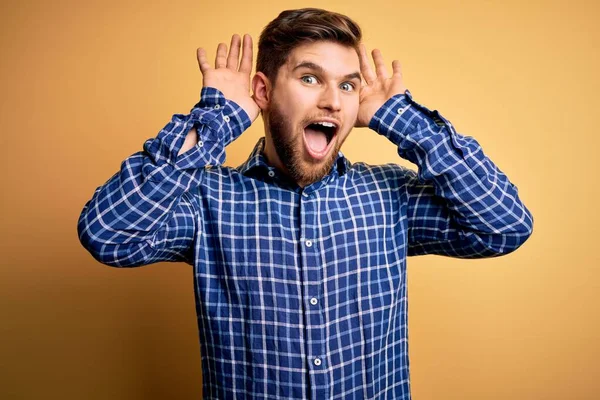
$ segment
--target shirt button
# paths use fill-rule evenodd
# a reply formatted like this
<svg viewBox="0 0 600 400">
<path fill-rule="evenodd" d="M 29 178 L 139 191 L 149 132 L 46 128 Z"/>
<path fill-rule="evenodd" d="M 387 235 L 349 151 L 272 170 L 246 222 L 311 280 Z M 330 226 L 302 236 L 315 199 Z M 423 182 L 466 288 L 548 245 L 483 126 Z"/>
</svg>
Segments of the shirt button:
<svg viewBox="0 0 600 400">
<path fill-rule="evenodd" d="M 308 193 L 304 192 L 303 191 L 302 196 L 307 197 L 309 196 Z"/>
<path fill-rule="evenodd" d="M 200 139 L 197 143 L 198 147 L 202 147 L 203 145 L 203 143 Z"/>
<path fill-rule="evenodd" d="M 216 110 L 220 109 L 220 105 L 218 104 L 217 103 L 214 107 L 214 109 L 218 109 Z"/>
<path fill-rule="evenodd" d="M 319 302 L 318 301 L 317 299 L 313 297 L 313 298 L 310 299 L 310 303 L 313 305 L 315 305 Z"/>
<path fill-rule="evenodd" d="M 305 243 L 307 247 L 312 247 L 313 242 L 311 240 L 307 240 Z"/>
<path fill-rule="evenodd" d="M 317 366 L 320 366 L 321 365 L 321 361 L 320 358 L 315 358 L 314 360 L 314 364 Z"/>
<path fill-rule="evenodd" d="M 230 117 L 228 116 L 224 116 L 224 120 L 227 122 L 231 121 L 230 120 Z"/>
<path fill-rule="evenodd" d="M 397 112 L 399 113 L 397 114 L 402 114 L 405 110 L 405 108 L 398 108 Z"/>
<path fill-rule="evenodd" d="M 269 169 L 268 174 L 270 177 L 274 177 L 275 176 L 275 172 L 272 170 L 270 170 Z"/>
</svg>

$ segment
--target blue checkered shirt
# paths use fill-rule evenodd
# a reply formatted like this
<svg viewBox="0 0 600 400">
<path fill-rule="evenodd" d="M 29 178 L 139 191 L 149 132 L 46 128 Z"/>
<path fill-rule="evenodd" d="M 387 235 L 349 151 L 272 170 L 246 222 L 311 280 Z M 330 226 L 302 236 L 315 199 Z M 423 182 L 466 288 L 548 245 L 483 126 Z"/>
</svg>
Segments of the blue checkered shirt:
<svg viewBox="0 0 600 400">
<path fill-rule="evenodd" d="M 262 154 L 265 138 L 261 138 L 245 163 L 236 168 L 224 167 L 225 147 L 252 124 L 246 112 L 215 88 L 202 88 L 201 98 L 188 115 L 176 114 L 157 136 L 146 141 L 142 150 L 128 157 L 114 176 L 97 189 L 83 209 L 78 224 L 79 240 L 98 262 L 117 267 L 131 267 L 163 261 L 183 261 L 192 265 L 203 374 L 203 398 L 211 399 L 410 399 L 407 314 L 406 256 L 432 254 L 469 259 L 502 256 L 516 250 L 532 234 L 532 215 L 519 199 L 517 187 L 491 161 L 474 138 L 458 134 L 447 118 L 414 101 L 409 90 L 388 100 L 372 118 L 369 127 L 398 146 L 398 155 L 418 165 L 418 172 L 395 164 L 375 165 L 352 163 L 340 153 L 328 176 L 302 189 L 268 164 Z M 178 156 L 189 129 L 197 127 L 199 144 Z"/>
</svg>

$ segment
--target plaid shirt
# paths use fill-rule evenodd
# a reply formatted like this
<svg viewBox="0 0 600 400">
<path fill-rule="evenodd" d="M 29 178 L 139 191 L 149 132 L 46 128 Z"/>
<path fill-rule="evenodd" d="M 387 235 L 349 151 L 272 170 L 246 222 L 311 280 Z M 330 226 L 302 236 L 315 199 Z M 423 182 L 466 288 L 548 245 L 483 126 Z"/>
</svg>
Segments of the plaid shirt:
<svg viewBox="0 0 600 400">
<path fill-rule="evenodd" d="M 475 138 L 458 134 L 448 120 L 414 101 L 409 90 L 388 100 L 377 112 L 368 126 L 397 145 L 399 155 L 418 165 L 418 172 L 395 164 L 377 165 L 350 162 L 340 153 L 328 176 L 302 189 L 268 165 L 261 153 L 265 138 L 260 139 L 247 161 L 237 168 L 224 167 L 225 147 L 251 125 L 247 113 L 215 88 L 202 88 L 201 98 L 188 115 L 175 114 L 157 137 L 146 141 L 143 150 L 126 159 L 118 172 L 96 191 L 81 213 L 78 228 L 80 242 L 99 262 L 116 267 L 131 267 L 163 261 L 183 261 L 192 264 L 203 373 L 203 394 L 206 399 L 410 399 L 408 347 L 406 257 L 429 254 L 472 259 L 505 255 L 517 249 L 532 233 L 533 217 L 518 197 L 518 190 L 481 149 Z M 193 148 L 178 156 L 187 133 L 195 125 L 200 139 Z"/>
</svg>

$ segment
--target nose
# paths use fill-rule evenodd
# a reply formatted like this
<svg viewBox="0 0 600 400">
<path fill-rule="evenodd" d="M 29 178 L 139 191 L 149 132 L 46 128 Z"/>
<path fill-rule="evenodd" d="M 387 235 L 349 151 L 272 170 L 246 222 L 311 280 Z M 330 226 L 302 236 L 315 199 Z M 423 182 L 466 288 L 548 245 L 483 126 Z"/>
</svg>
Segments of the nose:
<svg viewBox="0 0 600 400">
<path fill-rule="evenodd" d="M 321 108 L 333 111 L 339 111 L 341 108 L 341 101 L 339 89 L 334 85 L 328 85 L 324 87 L 324 88 L 320 98 L 319 108 Z"/>
</svg>

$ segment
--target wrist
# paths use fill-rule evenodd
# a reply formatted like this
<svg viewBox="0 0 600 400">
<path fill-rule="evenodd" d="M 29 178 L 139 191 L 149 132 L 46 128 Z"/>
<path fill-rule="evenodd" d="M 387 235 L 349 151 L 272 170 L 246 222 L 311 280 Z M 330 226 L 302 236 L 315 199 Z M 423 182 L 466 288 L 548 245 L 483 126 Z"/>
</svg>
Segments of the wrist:
<svg viewBox="0 0 600 400">
<path fill-rule="evenodd" d="M 244 119 L 250 120 L 250 124 L 254 122 L 257 118 L 259 114 L 260 110 L 258 106 L 250 96 L 246 99 L 227 99 L 227 100 L 246 114 Z"/>
<path fill-rule="evenodd" d="M 199 125 L 205 125 L 209 128 L 208 130 L 200 129 L 198 139 L 204 141 L 208 139 L 217 140 L 221 142 L 226 146 L 234 140 L 251 125 L 252 121 L 249 115 L 239 104 L 232 100 L 226 98 L 223 92 L 216 88 L 207 86 L 202 88 L 200 101 L 196 105 L 192 111 L 194 122 Z"/>
</svg>

